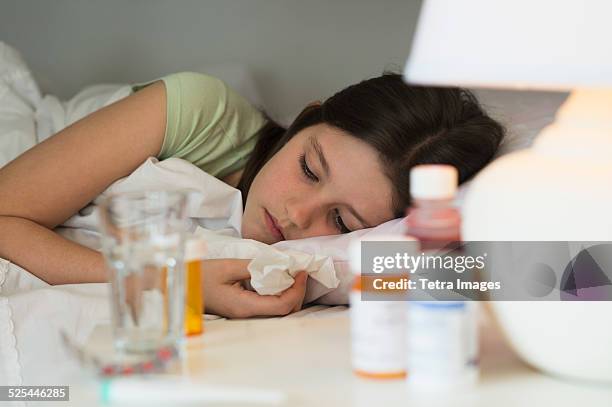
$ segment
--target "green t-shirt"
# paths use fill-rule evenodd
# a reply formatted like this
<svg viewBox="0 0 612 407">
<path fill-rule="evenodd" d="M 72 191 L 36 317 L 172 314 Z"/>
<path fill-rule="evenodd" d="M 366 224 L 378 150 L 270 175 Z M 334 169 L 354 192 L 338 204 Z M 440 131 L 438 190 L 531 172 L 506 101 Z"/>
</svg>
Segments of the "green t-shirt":
<svg viewBox="0 0 612 407">
<path fill-rule="evenodd" d="M 244 167 L 257 141 L 255 135 L 265 123 L 264 115 L 219 79 L 204 74 L 189 72 L 182 72 L 169 75 L 161 78 L 165 85 L 167 98 L 167 117 L 164 141 L 158 158 L 161 160 L 172 157 L 180 158 L 189 161 L 211 175 L 222 178 Z M 142 84 L 132 85 L 133 90 L 136 91 L 156 81 L 152 81 Z"/>
</svg>

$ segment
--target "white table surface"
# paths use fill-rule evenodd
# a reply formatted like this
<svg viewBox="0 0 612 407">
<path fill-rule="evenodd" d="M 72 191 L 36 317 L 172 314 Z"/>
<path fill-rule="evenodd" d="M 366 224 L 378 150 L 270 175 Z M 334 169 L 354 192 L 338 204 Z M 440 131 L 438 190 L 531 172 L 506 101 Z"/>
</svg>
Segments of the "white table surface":
<svg viewBox="0 0 612 407">
<path fill-rule="evenodd" d="M 481 343 L 481 377 L 478 385 L 470 391 L 443 391 L 422 397 L 409 393 L 403 380 L 370 380 L 357 377 L 352 373 L 350 363 L 350 342 L 348 312 L 341 312 L 333 316 L 269 320 L 263 319 L 232 321 L 206 321 L 206 334 L 186 341 L 187 356 L 180 367 L 181 373 L 200 383 L 212 385 L 251 387 L 279 390 L 287 394 L 287 406 L 428 406 L 433 405 L 464 406 L 570 406 L 575 407 L 612 406 L 612 386 L 583 383 L 551 377 L 529 367 L 521 362 L 505 342 L 497 329 L 490 325 L 484 327 Z M 93 393 L 77 386 L 71 389 L 71 405 L 95 405 Z"/>
</svg>

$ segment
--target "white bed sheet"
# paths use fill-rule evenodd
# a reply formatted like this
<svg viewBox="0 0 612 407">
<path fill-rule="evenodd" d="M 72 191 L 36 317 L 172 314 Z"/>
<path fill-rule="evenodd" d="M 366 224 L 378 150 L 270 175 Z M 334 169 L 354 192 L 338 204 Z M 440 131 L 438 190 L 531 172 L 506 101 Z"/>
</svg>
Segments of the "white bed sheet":
<svg viewBox="0 0 612 407">
<path fill-rule="evenodd" d="M 109 285 L 104 283 L 49 286 L 34 277 L 22 283 L 29 285 L 27 290 L 18 290 L 9 295 L 0 295 L 0 385 L 67 385 L 81 375 L 82 366 L 64 349 L 60 335 L 60 331 L 67 333 L 75 343 L 85 347 L 92 340 L 91 335 L 96 332 L 96 327 L 108 330 L 110 322 Z M 325 318 L 346 311 L 346 306 L 314 305 L 281 318 Z M 14 270 L 16 266 L 0 259 L 0 281 L 10 267 Z M 226 319 L 218 316 L 206 314 L 205 323 L 223 324 Z"/>
</svg>

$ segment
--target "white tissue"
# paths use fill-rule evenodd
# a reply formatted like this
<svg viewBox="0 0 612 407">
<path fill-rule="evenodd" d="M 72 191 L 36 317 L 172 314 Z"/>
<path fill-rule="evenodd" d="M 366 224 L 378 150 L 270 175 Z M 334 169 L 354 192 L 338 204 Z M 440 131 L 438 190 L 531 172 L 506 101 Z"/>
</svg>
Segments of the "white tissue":
<svg viewBox="0 0 612 407">
<path fill-rule="evenodd" d="M 250 283 L 253 289 L 262 295 L 271 295 L 278 294 L 293 285 L 296 274 L 304 269 L 310 277 L 329 289 L 337 288 L 340 282 L 336 275 L 333 261 L 331 257 L 285 249 L 282 251 L 271 246 L 251 239 L 242 239 L 226 235 L 221 231 L 213 232 L 198 226 L 195 232 L 196 236 L 204 238 L 208 245 L 207 259 L 233 258 L 244 259 L 252 259 L 248 266 L 251 277 Z M 309 301 L 308 294 L 304 302 Z"/>
</svg>

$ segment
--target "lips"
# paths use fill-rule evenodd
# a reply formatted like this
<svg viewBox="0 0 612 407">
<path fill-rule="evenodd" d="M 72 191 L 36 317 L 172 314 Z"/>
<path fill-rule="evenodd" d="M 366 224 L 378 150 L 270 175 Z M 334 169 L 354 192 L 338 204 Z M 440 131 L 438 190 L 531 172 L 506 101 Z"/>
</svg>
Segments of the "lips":
<svg viewBox="0 0 612 407">
<path fill-rule="evenodd" d="M 268 211 L 264 209 L 266 224 L 267 227 L 271 234 L 276 238 L 280 240 L 285 240 L 285 238 L 281 230 L 278 226 L 276 219 L 273 217 L 271 215 Z"/>
</svg>

